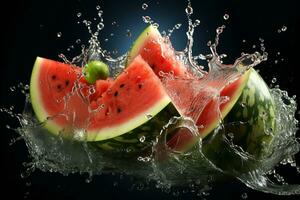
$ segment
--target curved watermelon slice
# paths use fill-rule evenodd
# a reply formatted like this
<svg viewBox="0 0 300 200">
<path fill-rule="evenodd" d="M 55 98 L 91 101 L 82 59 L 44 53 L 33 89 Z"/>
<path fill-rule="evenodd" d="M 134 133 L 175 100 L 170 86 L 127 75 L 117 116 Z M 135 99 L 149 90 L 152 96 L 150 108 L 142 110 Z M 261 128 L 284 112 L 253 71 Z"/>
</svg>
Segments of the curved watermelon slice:
<svg viewBox="0 0 300 200">
<path fill-rule="evenodd" d="M 82 77 L 81 68 L 50 60 L 38 57 L 35 62 L 31 78 L 30 87 L 31 102 L 34 110 L 39 121 L 45 122 L 45 126 L 51 133 L 58 134 L 62 133 L 67 135 L 74 132 L 77 140 L 97 141 L 103 140 L 119 136 L 145 124 L 151 119 L 147 116 L 155 116 L 167 107 L 170 102 L 169 96 L 167 95 L 161 82 L 146 62 L 138 55 L 126 69 L 115 80 L 97 81 L 95 86 L 89 85 Z M 96 90 L 96 92 L 90 94 L 90 90 Z"/>
<path fill-rule="evenodd" d="M 175 77 L 182 76 L 186 77 L 188 73 L 186 68 L 181 61 L 177 60 L 174 50 L 170 42 L 165 40 L 160 34 L 157 28 L 151 25 L 142 32 L 133 44 L 127 58 L 126 64 L 127 66 L 133 61 L 136 56 L 141 55 L 144 60 L 148 63 L 155 73 L 157 75 L 161 78 L 163 74 L 160 72 L 167 73 L 172 73 Z"/>
</svg>

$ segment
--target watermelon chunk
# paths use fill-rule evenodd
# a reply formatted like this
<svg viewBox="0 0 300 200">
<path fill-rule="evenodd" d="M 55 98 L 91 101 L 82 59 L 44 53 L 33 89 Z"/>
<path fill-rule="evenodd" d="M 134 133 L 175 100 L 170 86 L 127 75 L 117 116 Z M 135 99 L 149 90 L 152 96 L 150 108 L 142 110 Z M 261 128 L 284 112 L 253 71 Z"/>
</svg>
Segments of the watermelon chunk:
<svg viewBox="0 0 300 200">
<path fill-rule="evenodd" d="M 31 102 L 36 115 L 39 121 L 45 122 L 45 126 L 51 133 L 58 134 L 62 133 L 65 135 L 76 132 L 84 133 L 82 137 L 76 138 L 80 140 L 95 141 L 110 139 L 124 134 L 144 125 L 167 107 L 171 101 L 158 77 L 154 73 L 147 63 L 138 55 L 125 70 L 114 80 L 98 80 L 95 85 L 89 85 L 82 77 L 82 68 L 73 66 L 47 59 L 38 57 L 35 62 L 31 78 L 30 87 Z M 90 94 L 90 90 L 95 90 L 95 92 Z"/>
<path fill-rule="evenodd" d="M 141 55 L 144 60 L 148 63 L 155 73 L 157 75 L 162 79 L 162 73 L 160 72 L 167 73 L 171 73 L 175 76 L 182 76 L 186 77 L 188 73 L 186 68 L 181 61 L 177 60 L 175 54 L 174 50 L 170 42 L 165 40 L 160 34 L 157 28 L 152 25 L 150 25 L 141 33 L 132 46 L 127 58 L 127 66 L 133 61 L 136 56 Z"/>
</svg>

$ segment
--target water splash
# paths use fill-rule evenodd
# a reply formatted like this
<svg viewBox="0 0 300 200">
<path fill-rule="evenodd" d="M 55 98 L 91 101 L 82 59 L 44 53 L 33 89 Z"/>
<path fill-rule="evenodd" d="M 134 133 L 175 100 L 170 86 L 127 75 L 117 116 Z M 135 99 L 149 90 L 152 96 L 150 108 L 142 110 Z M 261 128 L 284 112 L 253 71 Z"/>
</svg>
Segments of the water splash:
<svg viewBox="0 0 300 200">
<path fill-rule="evenodd" d="M 222 59 L 227 56 L 223 54 L 219 55 L 217 51 L 221 35 L 225 28 L 225 24 L 216 29 L 216 35 L 213 42 L 208 42 L 211 53 L 206 55 L 201 54 L 193 56 L 194 31 L 200 24 L 200 20 L 193 21 L 191 17 L 194 12 L 190 0 L 185 10 L 188 19 L 187 44 L 184 50 L 175 52 L 178 57 L 195 76 L 194 79 L 182 80 L 170 77 L 164 81 L 170 96 L 175 101 L 179 99 L 171 88 L 167 88 L 168 83 L 176 82 L 183 86 L 189 85 L 190 90 L 186 100 L 192 102 L 190 106 L 199 105 L 191 111 L 181 109 L 185 117 L 171 118 L 151 144 L 151 151 L 142 152 L 138 154 L 131 154 L 133 150 L 129 147 L 119 150 L 128 155 L 124 158 L 102 151 L 98 144 L 77 141 L 85 138 L 86 134 L 84 129 L 74 129 L 74 140 L 65 139 L 63 130 L 59 136 L 52 136 L 44 127 L 46 122 L 38 122 L 33 113 L 28 92 L 29 86 L 25 85 L 22 93 L 26 95 L 26 103 L 23 113 L 15 114 L 13 107 L 3 108 L 0 111 L 8 114 L 19 121 L 20 127 L 13 129 L 21 136 L 11 142 L 14 143 L 22 138 L 26 143 L 32 161 L 26 164 L 27 169 L 21 176 L 26 177 L 36 169 L 48 172 L 58 172 L 65 175 L 72 173 L 85 173 L 89 175 L 87 182 L 91 181 L 91 176 L 114 172 L 127 174 L 143 178 L 147 181 L 155 181 L 156 187 L 168 192 L 173 185 L 190 185 L 190 189 L 197 192 L 200 196 L 206 196 L 211 188 L 210 184 L 214 181 L 229 175 L 234 176 L 249 187 L 260 191 L 283 195 L 300 193 L 299 185 L 279 185 L 275 183 L 268 177 L 268 173 L 279 163 L 289 162 L 296 166 L 294 159 L 286 161 L 298 152 L 300 147 L 296 137 L 296 132 L 298 128 L 298 121 L 293 117 L 297 109 L 295 99 L 288 96 L 287 92 L 281 90 L 277 87 L 270 89 L 277 110 L 276 121 L 279 126 L 275 135 L 272 155 L 263 161 L 253 170 L 242 173 L 227 171 L 216 166 L 212 160 L 208 159 L 203 150 L 204 144 L 199 134 L 199 129 L 205 128 L 194 123 L 210 100 L 216 97 L 219 105 L 229 100 L 219 96 L 221 90 L 229 83 L 239 78 L 250 68 L 254 67 L 267 59 L 268 55 L 261 39 L 261 52 L 256 52 L 249 54 L 243 54 L 231 65 L 223 64 Z M 103 12 L 98 5 L 96 9 L 100 21 L 96 26 L 96 31 L 92 30 L 93 21 L 82 20 L 91 36 L 87 46 L 81 45 L 81 54 L 69 60 L 62 54 L 58 55 L 64 62 L 75 65 L 84 66 L 91 60 L 103 60 L 110 66 L 112 75 L 116 76 L 125 68 L 126 54 L 113 59 L 112 53 L 102 48 L 98 38 L 101 31 L 104 27 Z M 191 137 L 198 138 L 197 143 L 187 152 L 176 151 L 168 144 L 167 139 L 173 130 L 185 130 Z M 229 149 L 243 160 L 256 162 L 255 158 L 233 143 L 234 136 L 227 132 L 223 138 Z M 182 24 L 176 24 L 164 37 L 168 42 L 173 31 L 180 28 Z M 137 139 L 141 143 L 148 143 L 150 138 L 141 134 Z M 144 16 L 143 21 L 148 24 L 159 26 L 148 16 Z M 207 60 L 208 70 L 198 64 L 197 60 Z M 218 80 L 219 84 L 212 87 L 207 87 L 212 80 Z M 80 84 L 75 86 L 74 93 L 80 91 Z M 90 95 L 94 94 L 95 88 L 89 88 Z M 241 198 L 246 199 L 248 193 L 242 193 Z M 230 15 L 224 14 L 224 20 L 228 20 Z M 82 19 L 82 13 L 77 13 L 77 18 Z M 286 31 L 287 27 L 281 27 L 280 32 Z M 13 93 L 18 87 L 11 87 L 10 89 Z M 215 132 L 223 129 L 222 123 Z M 154 117 L 146 113 L 147 118 L 151 119 Z M 148 6 L 143 5 L 141 9 L 146 10 Z M 278 180 L 283 180 L 281 176 L 276 175 Z M 81 43 L 81 39 L 77 39 L 76 44 Z M 72 95 L 65 98 L 66 103 Z M 62 33 L 58 32 L 57 37 L 61 37 Z M 49 117 L 46 121 L 51 121 L 53 117 Z M 180 102 L 174 103 L 180 107 Z M 116 24 L 115 20 L 112 25 Z M 9 125 L 7 128 L 12 129 Z"/>
</svg>

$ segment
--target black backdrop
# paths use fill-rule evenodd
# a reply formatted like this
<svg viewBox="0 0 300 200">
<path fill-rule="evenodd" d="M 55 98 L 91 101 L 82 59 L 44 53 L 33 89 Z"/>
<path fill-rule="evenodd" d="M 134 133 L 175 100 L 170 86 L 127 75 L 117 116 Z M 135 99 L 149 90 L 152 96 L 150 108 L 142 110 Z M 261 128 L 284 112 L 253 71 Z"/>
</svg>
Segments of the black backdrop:
<svg viewBox="0 0 300 200">
<path fill-rule="evenodd" d="M 1 6 L 1 33 L 2 55 L 1 100 L 0 107 L 15 106 L 15 112 L 20 112 L 23 108 L 24 99 L 22 95 L 9 92 L 9 87 L 22 82 L 28 84 L 33 64 L 36 56 L 41 56 L 57 60 L 59 53 L 64 53 L 68 56 L 75 56 L 79 51 L 79 45 L 74 44 L 76 39 L 80 39 L 85 45 L 89 36 L 83 25 L 76 22 L 97 17 L 96 5 L 100 5 L 104 11 L 104 18 L 105 28 L 100 34 L 103 47 L 111 51 L 117 49 L 120 54 L 125 53 L 130 45 L 146 25 L 142 21 L 141 16 L 148 15 L 160 24 L 160 29 L 165 30 L 172 27 L 177 23 L 183 23 L 182 29 L 174 33 L 171 39 L 176 49 L 182 49 L 186 41 L 184 33 L 186 29 L 185 9 L 187 2 L 166 0 L 154 1 L 107 1 L 61 0 L 44 1 L 32 0 L 22 1 L 8 1 L 7 4 Z M 195 53 L 208 52 L 206 42 L 214 37 L 215 27 L 225 23 L 227 27 L 221 39 L 220 51 L 228 53 L 230 62 L 243 51 L 248 52 L 254 52 L 253 45 L 259 46 L 259 36 L 265 40 L 266 49 L 269 54 L 269 60 L 258 67 L 263 76 L 269 84 L 273 77 L 277 77 L 277 83 L 291 95 L 300 96 L 299 85 L 300 81 L 298 77 L 299 32 L 300 16 L 296 0 L 276 1 L 242 1 L 236 0 L 228 1 L 192 1 L 194 12 L 193 18 L 201 19 L 201 25 L 195 32 Z M 139 191 L 135 189 L 131 190 L 130 178 L 126 177 L 119 181 L 118 176 L 106 175 L 95 177 L 92 183 L 86 184 L 85 180 L 86 176 L 72 175 L 65 177 L 59 174 L 36 171 L 28 179 L 21 179 L 20 174 L 24 169 L 22 162 L 29 161 L 26 148 L 22 140 L 10 147 L 9 143 L 11 138 L 17 134 L 5 128 L 6 123 L 13 127 L 18 127 L 17 122 L 6 115 L 1 114 L 1 169 L 0 173 L 2 185 L 0 188 L 2 199 L 22 198 L 33 199 L 113 199 L 117 198 L 134 199 L 142 198 L 147 199 L 171 199 L 175 197 L 155 189 Z M 282 197 L 253 191 L 238 182 L 232 182 L 214 188 L 206 199 L 241 199 L 241 194 L 246 192 L 249 200 L 257 197 L 277 199 L 299 199 L 299 196 Z M 196 199 L 196 195 L 189 193 L 180 195 L 178 198 Z M 288 30 L 280 34 L 276 31 L 285 25 Z M 224 21 L 223 16 L 227 12 L 230 16 L 229 20 Z M 142 3 L 148 3 L 148 9 L 142 10 Z M 131 31 L 132 37 L 126 37 L 127 28 Z M 66 50 L 71 45 L 76 46 L 70 52 Z M 79 19 L 76 15 L 79 11 L 83 14 Z M 61 38 L 56 37 L 58 32 L 62 33 Z M 300 176 L 289 175 L 298 180 Z M 111 25 L 113 21 L 117 22 L 118 26 Z M 110 40 L 104 43 L 105 38 Z M 117 180 L 118 185 L 114 186 Z M 114 36 L 109 35 L 114 32 Z M 279 50 L 280 55 L 276 55 Z M 275 65 L 275 60 L 279 61 Z M 245 39 L 246 43 L 241 42 Z"/>
</svg>

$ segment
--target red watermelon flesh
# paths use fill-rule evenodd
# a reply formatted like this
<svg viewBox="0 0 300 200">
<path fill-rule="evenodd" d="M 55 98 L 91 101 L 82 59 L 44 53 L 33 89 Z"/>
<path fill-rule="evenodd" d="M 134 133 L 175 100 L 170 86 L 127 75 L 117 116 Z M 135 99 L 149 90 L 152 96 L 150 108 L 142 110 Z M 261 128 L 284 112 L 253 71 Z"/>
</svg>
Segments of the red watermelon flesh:
<svg viewBox="0 0 300 200">
<path fill-rule="evenodd" d="M 181 61 L 177 60 L 175 54 L 174 50 L 170 42 L 163 38 L 160 34 L 157 28 L 151 25 L 147 27 L 134 43 L 128 55 L 127 64 L 128 66 L 136 56 L 141 55 L 144 60 L 148 63 L 155 73 L 157 75 L 161 78 L 164 76 L 163 73 L 170 73 L 175 76 L 181 76 L 186 77 L 188 73 L 186 68 Z"/>
<path fill-rule="evenodd" d="M 114 80 L 98 80 L 95 85 L 88 85 L 86 81 L 82 78 L 81 68 L 42 58 L 37 58 L 32 74 L 30 88 L 31 99 L 33 107 L 39 121 L 45 121 L 46 128 L 52 133 L 57 134 L 62 130 L 71 132 L 75 129 L 85 129 L 87 134 L 84 139 L 90 141 L 96 141 L 111 138 L 125 133 L 141 125 L 149 120 L 145 115 L 148 114 L 154 116 L 170 103 L 170 99 L 166 93 L 159 78 L 153 72 L 147 63 L 139 56 Z M 88 94 L 91 89 L 96 91 L 90 95 Z"/>
<path fill-rule="evenodd" d="M 181 115 L 192 118 L 196 123 L 201 138 L 204 138 L 216 128 L 222 119 L 224 119 L 235 104 L 240 96 L 249 77 L 250 72 L 249 71 L 237 78 L 233 81 L 221 87 L 223 83 L 222 80 L 210 80 L 204 78 L 199 80 L 183 79 L 167 79 L 163 82 L 172 101 L 181 114 Z M 170 139 L 167 143 L 170 148 L 179 151 L 184 151 L 195 144 L 199 140 L 186 128 L 184 129 L 179 129 Z"/>
</svg>

